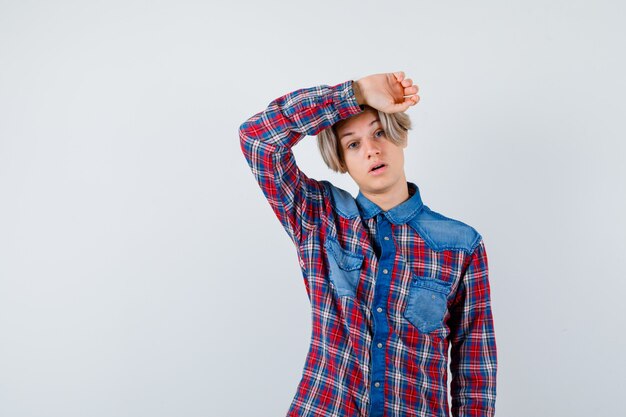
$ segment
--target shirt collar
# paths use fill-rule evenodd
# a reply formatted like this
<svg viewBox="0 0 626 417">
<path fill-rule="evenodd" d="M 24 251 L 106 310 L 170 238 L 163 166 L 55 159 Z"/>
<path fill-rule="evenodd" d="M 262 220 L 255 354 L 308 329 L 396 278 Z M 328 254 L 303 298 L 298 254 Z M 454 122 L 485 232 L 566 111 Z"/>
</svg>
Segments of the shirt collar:
<svg viewBox="0 0 626 417">
<path fill-rule="evenodd" d="M 404 224 L 411 220 L 419 211 L 423 205 L 418 186 L 412 182 L 407 182 L 409 194 L 409 199 L 385 212 L 381 208 L 366 197 L 359 191 L 356 200 L 359 210 L 363 219 L 367 220 L 381 213 L 393 224 Z"/>
</svg>

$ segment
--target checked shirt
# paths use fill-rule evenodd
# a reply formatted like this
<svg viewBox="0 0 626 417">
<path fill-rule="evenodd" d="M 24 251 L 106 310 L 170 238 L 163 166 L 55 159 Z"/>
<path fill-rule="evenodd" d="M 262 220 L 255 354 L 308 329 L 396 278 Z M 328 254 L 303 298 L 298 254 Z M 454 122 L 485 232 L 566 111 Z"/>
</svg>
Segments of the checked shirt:
<svg viewBox="0 0 626 417">
<path fill-rule="evenodd" d="M 266 109 L 245 121 L 239 129 L 241 148 L 253 174 L 276 216 L 296 246 L 305 287 L 311 304 L 312 334 L 304 368 L 287 416 L 396 417 L 422 416 L 493 416 L 495 408 L 497 356 L 490 298 L 487 256 L 482 236 L 471 226 L 433 211 L 424 204 L 416 184 L 407 181 L 410 199 L 385 212 L 360 193 L 356 197 L 328 182 L 309 178 L 298 168 L 291 148 L 307 135 L 315 135 L 321 130 L 362 111 L 355 99 L 351 80 L 335 86 L 319 86 L 297 90 L 272 101 Z M 448 366 L 452 376 L 448 390 Z"/>
</svg>

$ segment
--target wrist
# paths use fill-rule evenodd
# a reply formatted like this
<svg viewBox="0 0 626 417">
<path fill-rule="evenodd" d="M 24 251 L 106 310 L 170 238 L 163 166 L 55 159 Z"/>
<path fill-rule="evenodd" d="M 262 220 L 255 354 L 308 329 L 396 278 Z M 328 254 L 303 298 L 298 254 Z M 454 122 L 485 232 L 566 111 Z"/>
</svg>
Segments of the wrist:
<svg viewBox="0 0 626 417">
<path fill-rule="evenodd" d="M 363 96 L 363 92 L 362 85 L 359 80 L 355 81 L 353 79 L 352 83 L 352 87 L 354 95 L 356 100 L 359 105 L 363 105 L 366 104 Z"/>
</svg>

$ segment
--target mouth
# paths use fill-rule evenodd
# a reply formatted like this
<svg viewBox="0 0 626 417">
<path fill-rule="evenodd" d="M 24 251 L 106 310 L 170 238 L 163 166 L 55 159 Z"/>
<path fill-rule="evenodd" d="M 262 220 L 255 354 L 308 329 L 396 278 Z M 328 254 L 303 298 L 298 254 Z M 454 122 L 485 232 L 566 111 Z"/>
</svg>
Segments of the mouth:
<svg viewBox="0 0 626 417">
<path fill-rule="evenodd" d="M 372 173 L 381 173 L 386 170 L 387 165 L 383 163 L 381 163 L 372 167 L 369 172 Z"/>
</svg>

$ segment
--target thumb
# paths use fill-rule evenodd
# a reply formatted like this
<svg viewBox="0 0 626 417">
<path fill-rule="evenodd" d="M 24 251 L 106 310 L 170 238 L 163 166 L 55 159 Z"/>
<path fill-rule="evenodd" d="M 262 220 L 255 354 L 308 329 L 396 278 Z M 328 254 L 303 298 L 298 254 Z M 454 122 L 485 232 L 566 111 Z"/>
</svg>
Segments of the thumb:
<svg viewBox="0 0 626 417">
<path fill-rule="evenodd" d="M 413 103 L 412 103 L 411 99 L 404 99 L 406 100 L 401 103 L 396 103 L 391 106 L 391 112 L 389 113 L 403 112 L 407 110 Z"/>
</svg>

